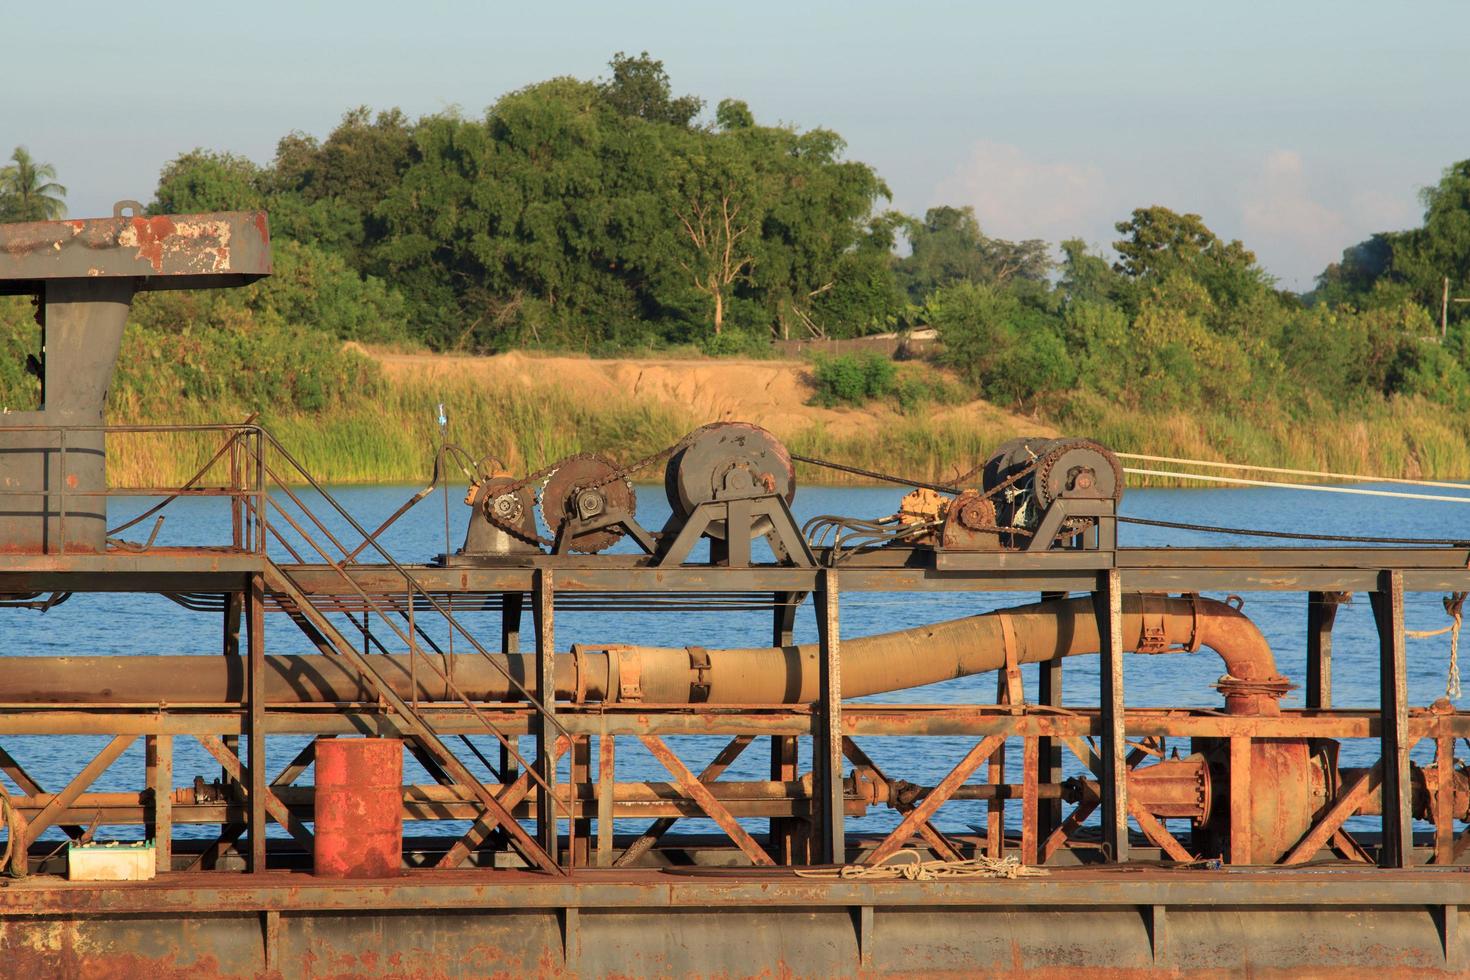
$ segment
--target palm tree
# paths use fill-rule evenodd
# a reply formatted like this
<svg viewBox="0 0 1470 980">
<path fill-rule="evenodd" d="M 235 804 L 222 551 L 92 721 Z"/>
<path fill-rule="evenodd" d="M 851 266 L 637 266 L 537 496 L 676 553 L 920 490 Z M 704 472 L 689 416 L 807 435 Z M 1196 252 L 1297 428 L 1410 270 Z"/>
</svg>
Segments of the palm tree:
<svg viewBox="0 0 1470 980">
<path fill-rule="evenodd" d="M 68 190 L 56 182 L 56 169 L 50 164 L 36 162 L 22 145 L 14 149 L 10 164 L 0 169 L 0 221 L 33 221 L 56 220 L 64 216 L 67 210 L 63 200 Z"/>
</svg>

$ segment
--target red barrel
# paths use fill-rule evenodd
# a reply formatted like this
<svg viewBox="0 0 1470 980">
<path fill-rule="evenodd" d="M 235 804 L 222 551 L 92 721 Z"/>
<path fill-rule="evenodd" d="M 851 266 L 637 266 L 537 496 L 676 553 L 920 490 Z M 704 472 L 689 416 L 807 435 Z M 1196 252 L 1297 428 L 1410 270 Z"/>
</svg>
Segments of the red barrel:
<svg viewBox="0 0 1470 980">
<path fill-rule="evenodd" d="M 402 864 L 402 789 L 403 749 L 401 740 L 378 738 L 317 739 L 315 746 L 315 840 L 314 873 L 319 876 L 347 878 L 380 878 L 400 875 Z"/>
</svg>

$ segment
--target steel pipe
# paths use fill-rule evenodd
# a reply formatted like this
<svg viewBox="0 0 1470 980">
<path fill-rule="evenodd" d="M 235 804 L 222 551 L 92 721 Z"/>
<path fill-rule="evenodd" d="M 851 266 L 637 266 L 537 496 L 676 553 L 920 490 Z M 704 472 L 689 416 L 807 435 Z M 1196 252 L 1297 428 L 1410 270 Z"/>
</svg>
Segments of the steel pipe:
<svg viewBox="0 0 1470 980">
<path fill-rule="evenodd" d="M 1035 603 L 907 630 L 849 639 L 842 642 L 844 697 L 878 694 L 996 670 L 1004 666 L 1008 632 L 1017 663 L 1034 663 L 1099 651 L 1098 627 L 1090 598 L 1084 597 Z M 719 650 L 633 646 L 580 647 L 556 657 L 555 679 L 558 698 L 580 702 L 639 702 L 655 704 L 785 704 L 813 702 L 817 697 L 817 645 Z M 244 661 L 214 656 L 9 657 L 0 678 L 0 702 L 15 704 L 229 704 L 245 698 Z M 1270 648 L 1254 624 L 1231 605 L 1208 599 L 1128 595 L 1123 601 L 1125 649 L 1131 652 L 1164 653 L 1208 647 L 1223 659 L 1229 680 L 1242 682 L 1238 692 L 1226 689 L 1228 707 L 1235 713 L 1277 713 L 1276 697 L 1265 688 L 1282 684 Z M 264 699 L 273 704 L 376 701 L 376 695 L 340 661 L 323 655 L 267 656 Z M 454 684 L 469 698 L 487 703 L 518 700 L 506 673 L 535 693 L 532 655 L 457 656 L 452 669 Z M 400 697 L 434 701 L 457 700 L 435 673 L 421 663 L 415 672 L 407 655 L 369 657 Z"/>
</svg>

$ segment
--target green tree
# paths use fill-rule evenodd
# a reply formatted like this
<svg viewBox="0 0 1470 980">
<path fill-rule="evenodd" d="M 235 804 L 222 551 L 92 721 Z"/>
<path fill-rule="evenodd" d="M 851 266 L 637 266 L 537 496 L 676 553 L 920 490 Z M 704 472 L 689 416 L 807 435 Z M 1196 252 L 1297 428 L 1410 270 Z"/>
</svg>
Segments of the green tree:
<svg viewBox="0 0 1470 980">
<path fill-rule="evenodd" d="M 748 341 L 766 341 L 775 323 L 837 336 L 881 326 L 899 308 L 887 266 L 893 223 L 873 216 L 874 203 L 889 193 L 870 166 L 842 158 L 844 144 L 834 132 L 758 125 L 745 106 L 726 100 L 720 129 L 691 128 L 658 107 L 661 97 L 630 98 L 640 74 L 615 61 L 620 88 L 563 77 L 504 95 L 480 121 L 445 114 L 416 122 L 410 162 L 377 209 L 384 231 L 363 268 L 391 278 L 403 289 L 428 340 L 436 345 L 496 348 L 522 343 L 604 349 L 621 345 L 709 339 L 739 328 L 722 349 L 744 349 Z"/>
<path fill-rule="evenodd" d="M 153 202 L 148 209 L 153 213 L 175 214 L 256 209 L 265 207 L 267 198 L 265 189 L 269 175 L 249 159 L 230 153 L 220 153 L 197 148 L 177 157 L 163 168 Z"/>
<path fill-rule="evenodd" d="M 1033 406 L 1070 388 L 1077 378 L 1076 366 L 1066 344 L 1058 332 L 1059 324 L 1048 312 L 1003 286 L 962 282 L 935 292 L 926 303 L 926 318 L 935 328 L 945 348 L 944 359 L 988 398 L 1001 403 Z"/>
<path fill-rule="evenodd" d="M 902 285 L 917 302 L 936 289 L 961 282 L 1001 284 L 1020 279 L 1042 282 L 1049 274 L 1053 266 L 1047 244 L 1040 240 L 1012 242 L 984 235 L 972 207 L 939 206 L 928 210 L 922 221 L 911 219 L 904 229 L 911 245 L 911 254 L 897 263 L 897 274 Z"/>
<path fill-rule="evenodd" d="M 1391 279 L 1407 286 L 1413 299 L 1438 314 L 1446 277 L 1452 290 L 1461 295 L 1470 285 L 1470 159 L 1448 166 L 1437 184 L 1420 192 L 1425 209 L 1423 223 L 1420 228 L 1389 237 L 1392 252 Z M 1467 316 L 1462 306 L 1457 304 L 1452 312 L 1461 317 Z"/>
<path fill-rule="evenodd" d="M 1116 230 L 1124 237 L 1113 244 L 1121 259 L 1114 266 L 1115 270 L 1144 287 L 1160 282 L 1175 274 L 1182 274 L 1201 283 L 1217 302 L 1228 304 L 1238 302 L 1249 294 L 1269 287 L 1270 279 L 1257 264 L 1255 255 L 1238 240 L 1225 242 L 1217 237 L 1197 214 L 1179 214 L 1162 206 L 1134 209 L 1129 220 L 1116 224 Z"/>
<path fill-rule="evenodd" d="M 16 146 L 8 164 L 0 169 L 0 221 L 19 222 L 57 220 L 66 214 L 64 199 L 67 192 L 65 187 L 55 182 L 57 174 L 53 165 L 35 161 L 24 146 Z"/>
<path fill-rule="evenodd" d="M 662 61 L 654 59 L 645 51 L 635 58 L 618 51 L 609 62 L 611 78 L 601 83 L 600 90 L 604 99 L 619 113 L 653 122 L 661 122 L 683 127 L 689 126 L 703 107 L 703 100 L 691 95 L 673 97 L 670 80 Z"/>
<path fill-rule="evenodd" d="M 1070 239 L 1062 242 L 1060 247 L 1063 253 L 1059 290 L 1069 303 L 1107 303 L 1114 300 L 1119 291 L 1119 274 L 1108 264 L 1107 260 L 1088 251 L 1086 243 L 1080 239 Z"/>
</svg>

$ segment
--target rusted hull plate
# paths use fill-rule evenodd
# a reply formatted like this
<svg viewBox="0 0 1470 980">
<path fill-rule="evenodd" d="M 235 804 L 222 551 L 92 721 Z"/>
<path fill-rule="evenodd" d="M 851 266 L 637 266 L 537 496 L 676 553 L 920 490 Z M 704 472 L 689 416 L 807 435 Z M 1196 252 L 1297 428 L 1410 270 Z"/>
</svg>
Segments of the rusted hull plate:
<svg viewBox="0 0 1470 980">
<path fill-rule="evenodd" d="M 1116 872 L 1080 870 L 1018 881 L 885 882 L 819 881 L 781 874 L 587 872 L 571 883 L 518 872 L 413 874 L 394 885 L 361 885 L 272 872 L 264 883 L 220 874 L 208 885 L 175 873 L 147 885 L 102 887 L 31 878 L 0 890 L 0 935 L 11 976 L 155 977 L 819 976 L 971 976 L 1021 972 L 1041 977 L 1088 975 L 1368 975 L 1409 971 L 1422 975 L 1460 975 L 1470 951 L 1460 906 L 1470 903 L 1470 876 L 1456 872 Z"/>
<path fill-rule="evenodd" d="M 1165 937 L 1152 927 L 1153 912 L 1119 908 L 1091 911 L 992 909 L 808 909 L 771 907 L 668 912 L 531 910 L 497 911 L 234 914 L 188 917 L 57 917 L 6 920 L 0 927 L 9 975 L 42 977 L 303 977 L 735 977 L 806 976 L 853 977 L 965 977 L 1019 973 L 1039 977 L 1186 975 L 1191 976 L 1284 976 L 1461 975 L 1446 959 L 1438 925 L 1430 912 L 1408 909 L 1307 910 L 1195 909 L 1167 911 Z"/>
</svg>

